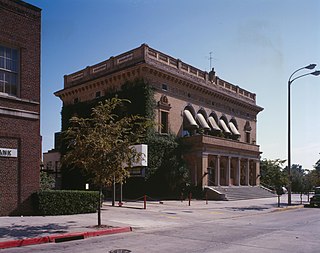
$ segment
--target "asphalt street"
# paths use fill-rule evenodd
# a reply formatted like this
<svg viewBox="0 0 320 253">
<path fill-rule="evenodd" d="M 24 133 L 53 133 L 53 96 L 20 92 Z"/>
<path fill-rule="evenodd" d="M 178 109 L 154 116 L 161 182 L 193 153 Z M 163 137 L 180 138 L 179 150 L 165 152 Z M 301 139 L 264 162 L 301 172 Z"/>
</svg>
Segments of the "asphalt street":
<svg viewBox="0 0 320 253">
<path fill-rule="evenodd" d="M 273 252 L 318 252 L 320 227 L 319 209 L 304 208 L 300 204 L 288 208 L 285 204 L 286 199 L 283 195 L 281 208 L 277 207 L 276 199 L 265 199 L 223 202 L 212 201 L 207 204 L 203 201 L 193 201 L 189 207 L 188 202 L 169 201 L 149 203 L 144 211 L 142 202 L 126 203 L 127 207 L 111 207 L 107 202 L 103 208 L 103 223 L 116 226 L 133 226 L 133 232 L 89 238 L 84 240 L 28 246 L 1 250 L 1 252 L 98 252 L 110 252 L 117 249 L 126 249 L 132 252 Z M 86 215 L 64 216 L 50 217 L 50 223 L 43 223 L 46 217 L 42 217 L 42 226 L 40 223 L 41 217 L 18 217 L 24 220 L 25 230 L 38 231 L 34 228 L 49 228 L 47 231 L 39 229 L 39 234 L 71 231 L 91 229 L 96 221 L 96 213 Z M 2 221 L 7 221 L 12 217 L 1 217 L 0 221 L 9 232 L 10 228 L 18 230 L 20 224 L 18 220 L 10 224 Z M 297 204 L 299 196 L 294 196 Z M 51 224 L 52 230 L 47 226 Z M 0 241 L 5 239 L 0 236 Z"/>
</svg>

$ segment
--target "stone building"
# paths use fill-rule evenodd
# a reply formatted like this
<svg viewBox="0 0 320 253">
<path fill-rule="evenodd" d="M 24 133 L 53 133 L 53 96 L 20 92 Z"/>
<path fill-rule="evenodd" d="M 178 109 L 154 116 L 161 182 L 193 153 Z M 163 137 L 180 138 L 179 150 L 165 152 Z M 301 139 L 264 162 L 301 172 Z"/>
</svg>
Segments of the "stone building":
<svg viewBox="0 0 320 253">
<path fill-rule="evenodd" d="M 31 211 L 31 194 L 38 190 L 39 186 L 39 175 L 41 155 L 40 120 L 40 41 L 41 19 L 41 10 L 36 7 L 19 0 L 0 0 L 0 118 L 0 215 L 7 215 L 19 213 L 27 213 Z"/>
<path fill-rule="evenodd" d="M 150 47 L 146 43 L 137 48 L 71 74 L 64 76 L 64 88 L 54 94 L 62 100 L 64 105 L 93 100 L 99 97 L 120 89 L 123 83 L 137 79 L 142 79 L 154 88 L 155 92 L 154 98 L 157 102 L 155 118 L 156 123 L 160 123 L 157 130 L 160 134 L 166 134 L 170 132 L 184 138 L 185 142 L 192 144 L 192 147 L 184 156 L 191 173 L 193 185 L 203 186 L 226 186 L 259 185 L 259 173 L 260 149 L 256 142 L 257 134 L 256 130 L 257 120 L 257 114 L 264 109 L 256 105 L 256 95 L 236 85 L 230 83 L 218 77 L 213 70 L 208 73 Z"/>
</svg>

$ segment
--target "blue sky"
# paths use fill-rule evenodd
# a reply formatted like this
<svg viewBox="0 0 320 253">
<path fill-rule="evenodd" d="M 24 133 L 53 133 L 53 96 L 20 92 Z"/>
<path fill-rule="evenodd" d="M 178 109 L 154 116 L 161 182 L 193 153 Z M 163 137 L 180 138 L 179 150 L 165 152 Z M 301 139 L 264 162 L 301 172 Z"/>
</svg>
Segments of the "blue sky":
<svg viewBox="0 0 320 253">
<path fill-rule="evenodd" d="M 63 88 L 63 76 L 139 46 L 144 42 L 156 49 L 186 62 L 198 68 L 209 71 L 209 52 L 212 52 L 212 64 L 218 76 L 232 83 L 257 94 L 257 104 L 265 108 L 258 116 L 258 130 L 257 143 L 261 146 L 262 158 L 273 159 L 287 159 L 287 81 L 293 71 L 310 63 L 317 63 L 320 70 L 320 1 L 314 0 L 157 0 L 24 0 L 42 9 L 42 44 L 41 83 L 42 87 L 41 126 L 44 152 L 53 147 L 53 135 L 62 128 L 60 114 L 62 103 L 52 93 Z M 302 164 L 304 168 L 311 168 L 320 157 L 320 120 L 319 113 L 320 77 L 308 76 L 294 82 L 292 88 L 292 163 Z"/>
</svg>

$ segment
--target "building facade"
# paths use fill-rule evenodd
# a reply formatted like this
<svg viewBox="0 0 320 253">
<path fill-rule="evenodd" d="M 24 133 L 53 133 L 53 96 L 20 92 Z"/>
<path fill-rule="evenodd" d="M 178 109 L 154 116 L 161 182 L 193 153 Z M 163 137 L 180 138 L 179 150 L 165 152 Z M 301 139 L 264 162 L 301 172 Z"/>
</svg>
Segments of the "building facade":
<svg viewBox="0 0 320 253">
<path fill-rule="evenodd" d="M 60 142 L 61 138 L 59 133 L 55 133 L 55 139 L 54 148 L 44 153 L 43 154 L 43 163 L 41 166 L 41 171 L 42 171 L 46 172 L 49 176 L 53 178 L 55 183 L 54 188 L 56 189 L 60 189 L 61 187 L 61 162 L 60 164 L 61 159 L 60 146 Z"/>
<path fill-rule="evenodd" d="M 41 9 L 21 1 L 15 0 L 0 0 L 0 119 L 0 215 L 8 215 L 32 212 L 31 195 L 39 189 L 39 175 L 41 156 L 40 119 L 40 43 L 41 21 Z"/>
<path fill-rule="evenodd" d="M 260 149 L 256 142 L 256 136 L 257 114 L 263 109 L 256 104 L 256 95 L 250 92 L 219 78 L 212 69 L 209 73 L 196 68 L 179 60 L 154 49 L 143 43 L 141 46 L 132 50 L 71 74 L 64 76 L 64 88 L 54 94 L 62 100 L 64 105 L 94 100 L 98 97 L 103 96 L 120 89 L 125 82 L 142 79 L 155 89 L 154 98 L 157 103 L 155 110 L 155 121 L 157 125 L 157 131 L 161 134 L 173 133 L 180 137 L 184 137 L 184 142 L 190 144 L 190 149 L 184 154 L 184 158 L 191 173 L 193 185 L 204 186 L 259 185 L 259 173 Z"/>
</svg>

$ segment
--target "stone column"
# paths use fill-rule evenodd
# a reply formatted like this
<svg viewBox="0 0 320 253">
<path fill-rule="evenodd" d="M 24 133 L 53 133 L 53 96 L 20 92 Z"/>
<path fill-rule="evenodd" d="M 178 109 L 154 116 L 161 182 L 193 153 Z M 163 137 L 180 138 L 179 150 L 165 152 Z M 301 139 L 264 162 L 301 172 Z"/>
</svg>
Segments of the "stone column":
<svg viewBox="0 0 320 253">
<path fill-rule="evenodd" d="M 241 159 L 242 158 L 238 157 L 237 166 L 236 171 L 237 169 L 236 178 L 236 185 L 240 186 L 241 184 Z"/>
<path fill-rule="evenodd" d="M 231 163 L 231 157 L 229 157 L 231 156 L 227 157 L 227 161 L 226 176 L 226 186 L 229 186 L 230 184 L 230 179 Z"/>
<path fill-rule="evenodd" d="M 207 154 L 202 154 L 201 161 L 201 176 L 202 180 L 201 185 L 202 183 L 202 189 L 203 187 L 208 185 L 208 156 Z"/>
<path fill-rule="evenodd" d="M 216 157 L 216 161 L 215 176 L 215 184 L 216 186 L 220 186 L 220 156 L 218 156 Z"/>
<path fill-rule="evenodd" d="M 246 173 L 245 182 L 246 180 L 246 185 L 249 186 L 250 184 L 249 185 L 250 175 L 250 161 L 251 160 L 247 159 Z"/>
<path fill-rule="evenodd" d="M 256 162 L 256 185 L 260 185 L 260 162 L 258 159 Z"/>
</svg>

